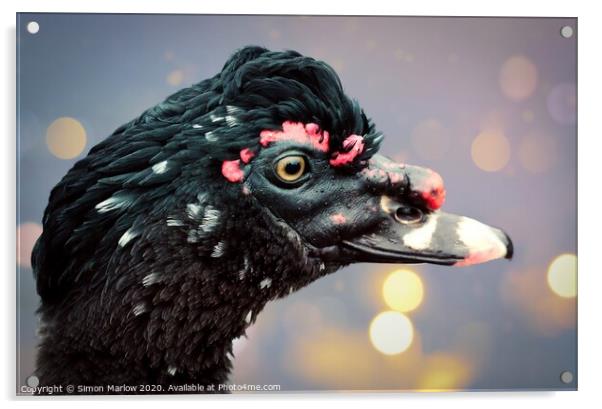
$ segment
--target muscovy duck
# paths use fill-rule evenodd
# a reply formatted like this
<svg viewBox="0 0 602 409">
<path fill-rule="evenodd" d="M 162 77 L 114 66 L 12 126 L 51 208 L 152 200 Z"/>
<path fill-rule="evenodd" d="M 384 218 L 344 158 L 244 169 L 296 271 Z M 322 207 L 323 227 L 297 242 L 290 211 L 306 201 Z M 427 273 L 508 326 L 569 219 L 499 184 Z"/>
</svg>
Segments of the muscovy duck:
<svg viewBox="0 0 602 409">
<path fill-rule="evenodd" d="M 168 385 L 187 384 L 216 385 L 226 383 L 231 367 L 232 340 L 242 336 L 268 301 L 284 296 L 348 264 L 360 262 L 465 265 L 512 256 L 512 244 L 507 234 L 472 219 L 439 211 L 446 196 L 441 176 L 429 169 L 398 163 L 376 153 L 383 138 L 356 101 L 345 95 L 338 76 L 329 65 L 293 51 L 275 52 L 251 45 L 235 52 L 216 76 L 179 91 L 114 132 L 73 166 L 51 193 L 43 219 L 43 230 L 31 257 L 41 303 L 41 339 L 36 373 L 42 385 Z"/>
</svg>

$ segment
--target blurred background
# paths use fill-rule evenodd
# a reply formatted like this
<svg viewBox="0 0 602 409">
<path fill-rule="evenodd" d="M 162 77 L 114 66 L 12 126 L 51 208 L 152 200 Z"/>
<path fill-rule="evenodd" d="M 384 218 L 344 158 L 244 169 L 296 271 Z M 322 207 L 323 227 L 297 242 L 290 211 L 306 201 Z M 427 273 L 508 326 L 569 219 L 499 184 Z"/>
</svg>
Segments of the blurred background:
<svg viewBox="0 0 602 409">
<path fill-rule="evenodd" d="M 345 268 L 281 300 L 271 302 L 248 331 L 248 339 L 236 341 L 232 384 L 279 384 L 283 390 L 354 390 L 575 389 L 577 384 L 576 257 L 576 85 L 577 19 L 541 18 L 478 18 L 259 16 L 19 14 L 17 27 L 18 95 L 18 214 L 17 225 L 18 323 L 17 373 L 19 386 L 34 372 L 38 300 L 29 260 L 33 244 L 41 232 L 41 219 L 50 191 L 72 165 L 112 131 L 177 90 L 217 73 L 234 49 L 253 43 L 273 49 L 292 49 L 330 63 L 339 74 L 348 95 L 356 98 L 386 137 L 380 152 L 396 159 L 433 168 L 444 177 L 448 193 L 445 211 L 463 214 L 505 229 L 514 240 L 515 258 L 464 268 L 362 264 Z"/>
</svg>

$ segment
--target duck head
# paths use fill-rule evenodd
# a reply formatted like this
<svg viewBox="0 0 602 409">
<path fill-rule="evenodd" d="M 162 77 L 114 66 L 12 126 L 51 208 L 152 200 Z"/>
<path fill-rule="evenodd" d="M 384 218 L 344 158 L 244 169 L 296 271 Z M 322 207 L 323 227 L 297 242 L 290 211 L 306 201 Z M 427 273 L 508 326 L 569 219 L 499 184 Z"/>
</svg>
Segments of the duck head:
<svg viewBox="0 0 602 409">
<path fill-rule="evenodd" d="M 234 54 L 217 75 L 179 91 L 121 127 L 97 145 L 64 176 L 51 193 L 43 220 L 43 230 L 31 257 L 40 297 L 43 339 L 38 360 L 38 373 L 45 384 L 146 383 L 224 382 L 231 367 L 232 340 L 242 335 L 268 301 L 284 296 L 345 265 L 362 262 L 391 263 L 429 263 L 454 266 L 469 265 L 512 256 L 512 242 L 504 232 L 464 216 L 442 212 L 446 193 L 442 178 L 432 170 L 393 161 L 377 153 L 383 137 L 358 103 L 346 96 L 334 70 L 326 64 L 292 51 L 274 52 L 258 47 L 246 47 Z"/>
</svg>

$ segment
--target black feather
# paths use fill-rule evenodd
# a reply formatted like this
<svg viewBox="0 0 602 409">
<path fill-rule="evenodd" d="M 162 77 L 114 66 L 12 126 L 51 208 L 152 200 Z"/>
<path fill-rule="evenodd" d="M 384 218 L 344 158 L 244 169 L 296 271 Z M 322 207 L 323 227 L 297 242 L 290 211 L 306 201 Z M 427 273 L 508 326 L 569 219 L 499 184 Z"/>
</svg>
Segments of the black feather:
<svg viewBox="0 0 602 409">
<path fill-rule="evenodd" d="M 258 134 L 264 129 L 280 129 L 285 120 L 316 123 L 331 134 L 330 147 L 333 152 L 341 149 L 343 140 L 352 133 L 363 135 L 366 147 L 358 161 L 366 161 L 378 148 L 381 137 L 357 103 L 345 95 L 339 79 L 331 66 L 293 51 L 275 52 L 259 47 L 246 47 L 233 54 L 219 74 L 179 91 L 121 127 L 89 151 L 52 190 L 43 220 L 43 232 L 33 251 L 32 263 L 42 304 L 40 311 L 45 326 L 38 364 L 38 374 L 44 384 L 146 384 L 198 382 L 223 383 L 230 369 L 231 338 L 244 334 L 248 313 L 254 319 L 268 299 L 288 294 L 290 287 L 299 288 L 339 266 L 319 267 L 317 261 L 308 258 L 293 232 L 286 229 L 249 197 L 242 197 L 220 176 L 220 163 L 236 158 L 241 148 L 259 146 Z M 282 282 L 260 291 L 266 270 L 282 272 Z M 207 221 L 220 211 L 220 224 L 209 231 Z M 198 217 L 187 217 L 184 209 L 198 204 Z M 232 261 L 225 264 L 211 255 L 224 251 Z M 236 285 L 243 270 L 252 287 Z M 236 117 L 236 126 L 229 126 L 222 118 L 230 115 Z M 172 365 L 178 366 L 175 375 L 165 372 Z"/>
</svg>

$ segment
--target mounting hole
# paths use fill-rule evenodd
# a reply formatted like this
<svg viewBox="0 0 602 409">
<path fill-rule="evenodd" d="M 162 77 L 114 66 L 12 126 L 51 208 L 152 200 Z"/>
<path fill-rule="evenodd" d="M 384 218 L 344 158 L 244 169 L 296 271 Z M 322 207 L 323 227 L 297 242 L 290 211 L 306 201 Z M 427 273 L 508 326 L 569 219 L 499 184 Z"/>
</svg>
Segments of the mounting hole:
<svg viewBox="0 0 602 409">
<path fill-rule="evenodd" d="M 569 384 L 573 382 L 573 375 L 571 371 L 563 371 L 562 373 L 561 371 L 560 378 L 561 382 L 565 384 Z"/>
<path fill-rule="evenodd" d="M 572 37 L 574 32 L 572 27 L 568 25 L 567 26 L 563 26 L 560 31 L 561 36 L 568 39 Z"/>
<path fill-rule="evenodd" d="M 33 375 L 31 376 L 29 376 L 26 380 L 27 386 L 34 388 L 38 386 L 39 384 L 39 379 L 37 376 Z"/>
<path fill-rule="evenodd" d="M 26 25 L 27 31 L 31 34 L 37 34 L 40 28 L 39 23 L 35 21 L 31 21 Z"/>
</svg>

